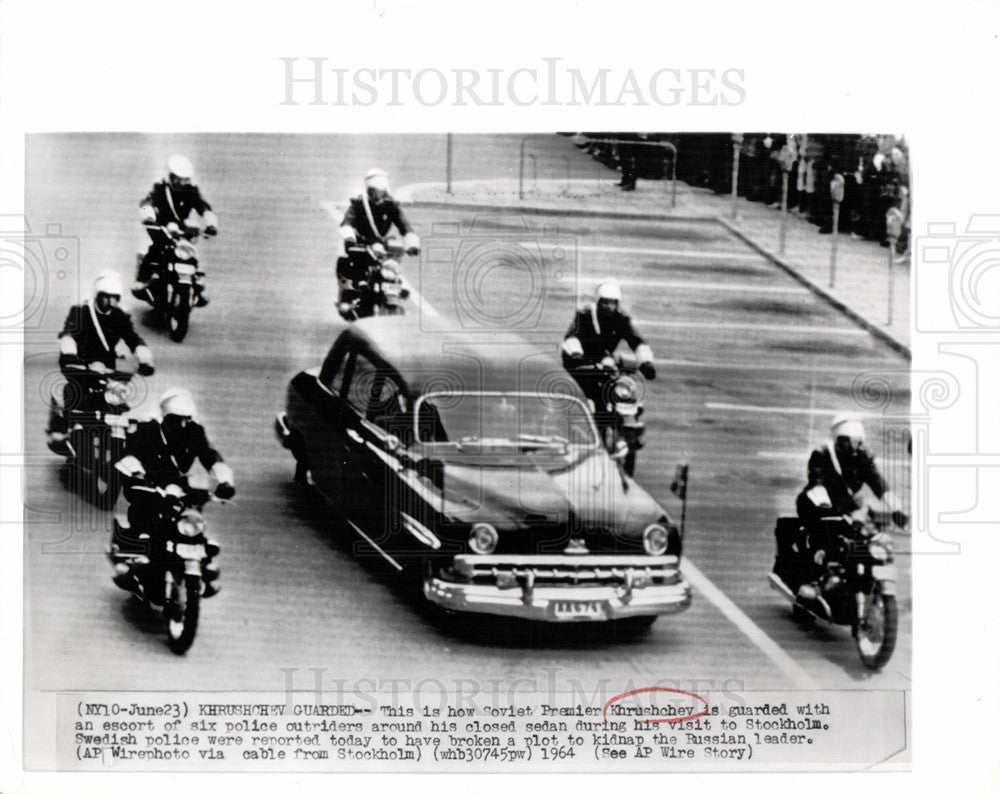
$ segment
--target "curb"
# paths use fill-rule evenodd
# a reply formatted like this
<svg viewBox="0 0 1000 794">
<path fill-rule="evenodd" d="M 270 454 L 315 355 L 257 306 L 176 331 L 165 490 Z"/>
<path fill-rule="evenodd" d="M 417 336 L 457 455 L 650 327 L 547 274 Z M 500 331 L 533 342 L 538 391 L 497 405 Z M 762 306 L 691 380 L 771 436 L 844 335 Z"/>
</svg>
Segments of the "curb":
<svg viewBox="0 0 1000 794">
<path fill-rule="evenodd" d="M 823 300 L 908 360 L 912 360 L 912 355 L 909 348 L 882 328 L 862 316 L 809 279 L 804 276 L 786 262 L 757 243 L 722 217 L 715 217 L 717 221 L 743 242 Z"/>
<path fill-rule="evenodd" d="M 529 212 L 533 214 L 628 220 L 703 222 L 713 222 L 721 225 L 744 243 L 842 314 L 908 360 L 912 360 L 911 349 L 877 325 L 868 320 L 799 272 L 785 261 L 756 242 L 721 216 L 712 214 L 684 215 L 656 213 L 632 213 L 603 210 L 575 209 L 561 209 L 550 207 L 502 205 L 482 203 L 423 200 L 410 200 L 407 205 L 432 209 L 456 209 L 464 211 L 488 210 L 492 212 L 519 213 Z"/>
</svg>

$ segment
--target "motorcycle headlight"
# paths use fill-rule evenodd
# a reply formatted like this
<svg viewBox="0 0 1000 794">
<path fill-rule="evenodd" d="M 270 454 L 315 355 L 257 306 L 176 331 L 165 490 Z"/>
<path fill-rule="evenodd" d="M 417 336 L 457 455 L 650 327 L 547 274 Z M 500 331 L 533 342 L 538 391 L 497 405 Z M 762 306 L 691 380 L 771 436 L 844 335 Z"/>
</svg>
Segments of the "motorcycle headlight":
<svg viewBox="0 0 1000 794">
<path fill-rule="evenodd" d="M 105 390 L 104 397 L 106 404 L 112 407 L 117 407 L 125 404 L 128 392 L 128 388 L 126 384 L 118 381 L 111 381 L 107 386 Z"/>
<path fill-rule="evenodd" d="M 889 552 L 884 546 L 876 544 L 869 544 L 869 553 L 873 560 L 880 562 L 886 562 L 889 556 Z"/>
<path fill-rule="evenodd" d="M 626 377 L 622 377 L 618 379 L 613 388 L 613 398 L 619 402 L 633 402 L 636 398 L 636 383 L 630 378 Z"/>
<path fill-rule="evenodd" d="M 202 533 L 205 527 L 205 522 L 201 515 L 195 511 L 189 510 L 182 514 L 177 524 L 178 532 L 182 535 L 189 537 L 194 537 Z"/>
<path fill-rule="evenodd" d="M 398 276 L 396 269 L 387 265 L 383 265 L 381 269 L 381 276 L 384 281 L 393 282 L 397 280 Z"/>
<path fill-rule="evenodd" d="M 469 538 L 469 546 L 472 551 L 477 554 L 490 554 L 494 552 L 497 546 L 499 538 L 497 530 L 491 525 L 484 523 L 478 523 L 472 526 Z"/>
<path fill-rule="evenodd" d="M 669 541 L 669 533 L 667 528 L 660 524 L 656 523 L 646 527 L 643 532 L 643 547 L 646 553 L 650 555 L 657 556 L 663 555 L 666 551 Z"/>
</svg>

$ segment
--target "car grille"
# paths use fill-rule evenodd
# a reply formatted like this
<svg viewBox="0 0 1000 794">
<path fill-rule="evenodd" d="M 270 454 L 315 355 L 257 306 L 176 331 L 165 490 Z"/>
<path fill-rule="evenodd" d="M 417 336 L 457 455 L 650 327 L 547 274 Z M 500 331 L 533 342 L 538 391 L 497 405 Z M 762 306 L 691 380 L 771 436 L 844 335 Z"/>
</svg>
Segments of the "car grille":
<svg viewBox="0 0 1000 794">
<path fill-rule="evenodd" d="M 669 555 L 658 557 L 635 555 L 612 556 L 582 555 L 578 558 L 561 556 L 545 557 L 521 555 L 457 555 L 450 572 L 462 580 L 475 584 L 493 585 L 502 589 L 512 587 L 603 585 L 633 587 L 676 584 L 679 580 L 678 557 Z"/>
</svg>

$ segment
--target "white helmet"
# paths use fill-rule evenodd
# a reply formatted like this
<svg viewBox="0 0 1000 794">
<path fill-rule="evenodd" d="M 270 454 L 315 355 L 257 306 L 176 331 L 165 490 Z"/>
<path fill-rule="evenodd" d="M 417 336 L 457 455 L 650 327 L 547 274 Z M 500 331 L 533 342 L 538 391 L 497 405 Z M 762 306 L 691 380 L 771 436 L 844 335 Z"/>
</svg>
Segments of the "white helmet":
<svg viewBox="0 0 1000 794">
<path fill-rule="evenodd" d="M 364 181 L 367 188 L 373 188 L 380 191 L 388 192 L 389 186 L 388 174 L 384 170 L 375 168 L 370 170 L 366 173 Z"/>
<path fill-rule="evenodd" d="M 172 387 L 164 392 L 160 398 L 160 410 L 162 416 L 175 415 L 183 417 L 194 418 L 196 411 L 195 403 L 192 395 L 188 390 L 178 387 Z"/>
<path fill-rule="evenodd" d="M 860 418 L 853 414 L 838 414 L 833 420 L 830 431 L 833 442 L 840 437 L 847 437 L 856 442 L 860 442 L 864 443 L 866 440 L 865 431 Z"/>
<path fill-rule="evenodd" d="M 117 272 L 113 270 L 105 270 L 100 273 L 93 283 L 93 293 L 94 297 L 101 293 L 120 296 L 123 294 L 123 284 L 121 278 Z"/>
<path fill-rule="evenodd" d="M 618 283 L 612 280 L 608 280 L 601 283 L 597 288 L 595 294 L 596 300 L 613 300 L 622 303 L 622 290 Z"/>
<path fill-rule="evenodd" d="M 167 168 L 168 176 L 189 180 L 193 178 L 193 166 L 189 159 L 182 155 L 172 155 L 167 162 Z"/>
</svg>

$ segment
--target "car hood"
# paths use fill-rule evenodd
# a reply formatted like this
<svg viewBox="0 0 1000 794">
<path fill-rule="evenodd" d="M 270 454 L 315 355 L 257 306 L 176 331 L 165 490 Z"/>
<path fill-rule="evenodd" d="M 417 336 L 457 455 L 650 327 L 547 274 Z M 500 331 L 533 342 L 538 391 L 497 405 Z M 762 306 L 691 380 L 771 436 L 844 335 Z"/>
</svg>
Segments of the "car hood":
<svg viewBox="0 0 1000 794">
<path fill-rule="evenodd" d="M 604 529 L 624 537 L 640 537 L 644 527 L 664 515 L 665 511 L 635 481 L 623 479 L 619 467 L 604 452 L 596 452 L 566 468 L 556 469 L 519 465 L 500 465 L 482 466 L 448 461 L 443 466 L 443 493 L 446 513 L 454 520 L 473 522 L 482 521 L 509 528 L 522 528 L 539 523 L 564 525 L 571 520 L 581 529 L 589 531 Z"/>
</svg>

